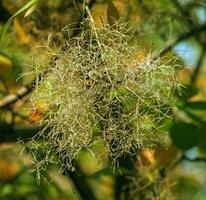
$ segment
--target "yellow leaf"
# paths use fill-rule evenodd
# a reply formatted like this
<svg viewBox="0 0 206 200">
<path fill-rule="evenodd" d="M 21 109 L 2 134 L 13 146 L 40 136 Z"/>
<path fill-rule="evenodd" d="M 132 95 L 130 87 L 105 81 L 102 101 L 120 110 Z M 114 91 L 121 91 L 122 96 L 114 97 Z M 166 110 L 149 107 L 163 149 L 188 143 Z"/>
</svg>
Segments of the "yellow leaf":
<svg viewBox="0 0 206 200">
<path fill-rule="evenodd" d="M 142 151 L 140 155 L 141 161 L 143 165 L 149 165 L 156 168 L 160 168 L 165 167 L 172 163 L 177 156 L 179 152 L 177 148 L 173 145 L 169 145 L 171 146 L 158 148 L 150 149 L 146 149 Z"/>
<path fill-rule="evenodd" d="M 140 50 L 142 51 L 138 51 L 136 54 L 136 59 L 138 63 L 143 61 L 146 57 L 147 55 L 145 50 Z"/>
<path fill-rule="evenodd" d="M 9 160 L 4 160 L 0 159 L 0 181 L 2 182 L 6 182 L 11 180 L 15 177 L 19 170 L 19 167 L 17 163 L 13 161 Z"/>
<path fill-rule="evenodd" d="M 99 27 L 106 23 L 107 21 L 106 11 L 107 9 L 107 4 L 102 4 L 100 5 L 94 5 L 92 9 L 91 10 L 91 14 L 94 20 L 96 26 Z"/>
<path fill-rule="evenodd" d="M 108 9 L 108 4 L 102 3 L 104 4 L 98 4 L 94 5 L 92 9 L 91 10 L 91 14 L 94 20 L 96 26 L 99 27 L 103 25 L 104 24 L 109 22 L 108 19 L 107 15 Z M 127 7 L 126 3 L 125 3 L 121 1 L 113 1 L 112 4 L 114 5 L 118 12 L 122 19 L 122 17 L 126 17 L 127 13 Z"/>
<path fill-rule="evenodd" d="M 48 111 L 48 103 L 46 99 L 39 99 L 39 100 L 35 102 L 33 106 L 29 112 L 29 118 L 32 122 L 36 123 L 40 122 L 42 118 L 46 111 Z"/>
<path fill-rule="evenodd" d="M 200 74 L 197 80 L 197 83 L 196 84 L 199 89 L 206 89 L 206 75 L 202 74 L 201 76 Z"/>
<path fill-rule="evenodd" d="M 116 22 L 114 21 L 118 21 L 120 18 L 120 17 L 119 13 L 115 5 L 112 0 L 108 0 L 107 16 L 107 20 L 110 25 L 114 24 Z"/>
<path fill-rule="evenodd" d="M 1 144 L 0 147 L 0 182 L 7 182 L 13 180 L 15 177 L 19 172 L 20 168 L 19 163 L 15 156 L 15 155 L 12 150 L 14 147 L 13 145 L 9 144 Z"/>
<path fill-rule="evenodd" d="M 179 152 L 177 148 L 173 145 L 169 145 L 171 146 L 159 148 L 155 149 L 154 157 L 155 161 L 155 166 L 159 168 L 161 167 L 165 167 L 172 163 L 177 156 Z"/>
<path fill-rule="evenodd" d="M 21 43 L 26 44 L 30 43 L 29 42 L 29 37 L 24 31 L 18 19 L 16 17 L 14 20 L 14 28 L 16 33 L 18 37 L 21 42 Z"/>
<path fill-rule="evenodd" d="M 191 71 L 193 70 L 189 68 L 185 68 L 183 69 L 182 69 L 178 71 L 177 70 L 177 75 L 179 78 L 182 84 L 189 84 L 191 75 L 193 71 Z"/>
<path fill-rule="evenodd" d="M 11 72 L 12 68 L 12 62 L 9 58 L 5 56 L 0 54 L 0 73 L 1 75 L 6 73 L 6 74 Z"/>
</svg>

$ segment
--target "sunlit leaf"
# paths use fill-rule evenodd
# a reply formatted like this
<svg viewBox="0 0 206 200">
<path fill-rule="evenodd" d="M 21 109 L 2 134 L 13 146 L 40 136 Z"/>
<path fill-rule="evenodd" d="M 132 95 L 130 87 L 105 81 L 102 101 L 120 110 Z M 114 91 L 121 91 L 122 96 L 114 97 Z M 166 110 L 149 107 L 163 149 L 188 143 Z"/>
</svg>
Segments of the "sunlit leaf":
<svg viewBox="0 0 206 200">
<path fill-rule="evenodd" d="M 34 5 L 29 8 L 26 12 L 24 16 L 25 17 L 29 16 L 30 14 L 34 12 L 37 6 L 35 3 Z"/>
</svg>

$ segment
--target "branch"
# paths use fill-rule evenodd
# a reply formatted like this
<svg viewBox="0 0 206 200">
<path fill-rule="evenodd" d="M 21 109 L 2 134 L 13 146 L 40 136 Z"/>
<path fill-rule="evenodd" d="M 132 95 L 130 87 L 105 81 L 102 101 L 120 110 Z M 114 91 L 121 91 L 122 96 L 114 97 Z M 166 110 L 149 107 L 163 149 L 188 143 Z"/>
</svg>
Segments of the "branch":
<svg viewBox="0 0 206 200">
<path fill-rule="evenodd" d="M 167 173 L 175 168 L 184 161 L 193 162 L 206 162 L 206 158 L 202 158 L 198 157 L 193 159 L 187 157 L 186 155 L 182 154 L 180 158 L 173 163 L 169 168 L 164 168 L 159 171 L 161 178 L 164 178 L 169 174 Z"/>
<path fill-rule="evenodd" d="M 9 94 L 7 93 L 9 93 L 9 89 L 4 77 L 2 76 L 0 76 L 0 80 L 2 83 L 4 88 L 5 89 L 0 91 L 3 93 Z"/>
<path fill-rule="evenodd" d="M 33 90 L 33 86 L 35 81 L 33 81 L 33 82 L 21 88 L 14 94 L 10 94 L 6 96 L 6 97 L 1 100 L 0 101 L 0 109 L 3 109 L 10 106 L 10 105 L 15 103 L 19 100 L 26 96 L 28 94 Z"/>
<path fill-rule="evenodd" d="M 182 154 L 180 158 L 173 164 L 171 168 L 173 169 L 174 168 L 179 164 L 184 161 L 195 162 L 206 162 L 206 158 L 202 158 L 198 157 L 193 159 L 187 157 L 186 155 Z"/>
<path fill-rule="evenodd" d="M 93 29 L 95 37 L 96 37 L 96 41 L 98 45 L 99 48 L 102 49 L 101 46 L 101 45 L 98 38 L 97 30 L 95 26 L 95 23 L 90 11 L 88 6 L 86 6 L 85 9 L 89 19 L 90 19 L 92 29 Z"/>
<path fill-rule="evenodd" d="M 199 27 L 195 27 L 188 32 L 183 34 L 175 39 L 171 44 L 171 42 L 164 47 L 159 53 L 153 55 L 152 61 L 153 60 L 159 59 L 158 58 L 163 56 L 168 52 L 177 44 L 181 41 L 190 37 L 193 35 L 197 34 L 199 32 L 206 30 L 206 24 L 204 25 L 203 25 Z"/>
<path fill-rule="evenodd" d="M 193 74 L 192 74 L 191 78 L 191 82 L 194 83 L 195 83 L 198 75 L 203 64 L 204 58 L 204 56 L 206 52 L 206 46 L 205 48 L 203 44 L 202 54 L 201 52 L 201 54 L 196 67 Z"/>
<path fill-rule="evenodd" d="M 129 192 L 129 188 L 124 186 L 132 184 L 131 183 L 131 179 L 128 178 L 128 174 L 118 174 L 116 175 L 115 175 L 114 198 L 116 200 L 124 199 L 131 200 L 134 198 Z M 119 166 L 117 167 L 124 169 L 125 169 L 129 172 L 133 172 L 135 176 L 137 172 L 138 173 L 136 169 L 136 163 L 137 155 L 135 154 L 131 156 L 132 155 L 128 154 L 120 157 L 117 161 Z"/>
<path fill-rule="evenodd" d="M 39 127 L 34 125 L 25 126 L 23 125 L 17 125 L 11 126 L 11 124 L 4 123 L 0 123 L 0 143 L 7 142 L 17 142 L 18 139 L 25 140 L 27 140 L 31 138 L 39 132 Z"/>
<path fill-rule="evenodd" d="M 81 29 L 81 22 L 88 17 L 88 12 L 85 11 L 87 10 L 83 10 L 83 12 L 80 18 L 78 23 L 77 24 L 77 25 L 74 29 L 72 36 L 73 37 L 74 37 L 80 33 Z M 95 0 L 88 0 L 86 1 L 86 5 L 90 10 L 92 8 L 95 2 Z"/>
<path fill-rule="evenodd" d="M 79 193 L 83 200 L 96 200 L 96 199 L 91 189 L 88 185 L 88 184 L 85 179 L 87 177 L 81 173 L 82 174 L 77 174 L 77 172 L 68 171 L 66 174 L 68 174 L 68 175 L 72 181 Z"/>
<path fill-rule="evenodd" d="M 182 159 L 190 162 L 206 162 L 206 158 L 204 158 L 198 157 L 193 159 L 189 158 L 184 155 Z"/>
<path fill-rule="evenodd" d="M 76 189 L 79 193 L 82 199 L 83 200 L 96 200 L 96 198 L 92 190 L 86 180 L 87 177 L 82 173 L 80 168 L 78 164 L 79 163 L 74 163 L 75 165 L 75 171 L 71 171 L 70 169 L 66 168 L 64 170 L 62 174 L 65 175 L 67 175 L 72 181 Z M 60 158 L 61 162 L 65 163 L 66 165 L 66 157 L 63 159 Z"/>
</svg>

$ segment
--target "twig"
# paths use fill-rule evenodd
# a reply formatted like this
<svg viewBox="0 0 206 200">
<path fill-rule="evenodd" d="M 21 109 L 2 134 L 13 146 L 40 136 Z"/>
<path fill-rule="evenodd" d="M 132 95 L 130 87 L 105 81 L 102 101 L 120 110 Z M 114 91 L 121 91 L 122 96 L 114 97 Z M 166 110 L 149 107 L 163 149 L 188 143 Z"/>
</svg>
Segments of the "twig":
<svg viewBox="0 0 206 200">
<path fill-rule="evenodd" d="M 193 162 L 206 162 L 206 158 L 202 158 L 198 157 L 193 159 L 189 158 L 184 154 L 182 154 L 180 158 L 173 163 L 169 168 L 164 168 L 160 170 L 160 174 L 161 178 L 165 178 L 167 176 L 168 172 L 175 168 L 181 163 L 184 161 Z"/>
<path fill-rule="evenodd" d="M 0 109 L 2 109 L 8 107 L 12 104 L 13 104 L 28 94 L 33 90 L 33 86 L 35 82 L 34 80 L 33 82 L 21 88 L 14 94 L 10 94 L 6 96 L 6 97 L 1 100 L 0 101 Z"/>
<path fill-rule="evenodd" d="M 191 162 L 206 162 L 206 158 L 204 158 L 198 157 L 193 159 L 189 158 L 184 155 L 183 157 L 183 161 L 184 160 Z"/>
<path fill-rule="evenodd" d="M 124 199 L 131 200 L 133 199 L 133 195 L 132 197 L 129 192 L 129 188 L 125 187 L 126 185 L 130 185 L 131 183 L 131 179 L 128 178 L 128 174 L 119 174 L 115 175 L 114 199 L 117 200 Z M 136 163 L 137 155 L 135 154 L 131 156 L 130 153 L 119 158 L 118 161 L 117 161 L 120 168 L 128 170 L 128 172 L 134 172 L 134 176 L 136 172 L 137 173 L 139 172 L 137 171 L 136 170 Z M 122 198 L 123 197 L 125 198 Z"/>
<path fill-rule="evenodd" d="M 173 164 L 171 168 L 174 168 L 179 164 L 184 161 L 195 162 L 206 162 L 206 158 L 202 158 L 198 157 L 193 159 L 189 158 L 184 154 L 182 154 L 180 158 Z"/>
<path fill-rule="evenodd" d="M 96 29 L 94 20 L 91 14 L 88 5 L 87 7 L 87 4 L 85 8 L 91 23 L 92 28 L 94 32 L 96 38 L 96 42 L 97 42 L 99 48 L 101 49 L 101 45 L 98 38 L 97 30 Z"/>
<path fill-rule="evenodd" d="M 206 46 L 205 48 L 203 44 L 203 47 L 202 52 L 200 56 L 196 67 L 193 74 L 192 74 L 191 78 L 191 82 L 194 83 L 195 83 L 198 75 L 203 64 L 204 58 L 204 56 L 206 52 Z"/>
<path fill-rule="evenodd" d="M 77 174 L 77 172 L 68 171 L 66 174 L 68 174 L 79 193 L 83 200 L 96 200 L 96 199 L 91 189 L 88 185 L 88 184 L 85 179 L 87 177 L 81 173 L 82 174 Z"/>
<path fill-rule="evenodd" d="M 159 53 L 153 55 L 152 60 L 154 60 L 158 59 L 158 58 L 163 56 L 168 52 L 177 44 L 181 41 L 188 38 L 193 35 L 194 35 L 199 32 L 206 30 L 206 24 L 204 25 L 203 25 L 199 27 L 195 27 L 188 32 L 183 34 L 175 39 L 171 44 L 171 42 L 164 47 Z"/>
<path fill-rule="evenodd" d="M 81 22 L 85 19 L 86 19 L 88 15 L 86 14 L 88 14 L 84 9 L 81 18 L 80 16 L 79 22 L 78 22 L 76 27 L 73 32 L 72 37 L 74 37 L 80 33 L 81 29 Z M 87 7 L 90 9 L 91 9 L 95 2 L 95 0 L 87 0 L 87 2 L 85 2 Z"/>
<path fill-rule="evenodd" d="M 23 115 L 18 112 L 14 111 L 13 109 L 9 109 L 12 114 L 19 117 L 23 120 L 27 121 L 32 124 L 34 122 L 31 120 L 27 117 Z"/>
<path fill-rule="evenodd" d="M 4 77 L 0 76 L 0 80 L 2 83 L 4 87 L 5 91 L 3 91 L 1 92 L 8 93 L 9 93 L 8 85 L 7 84 Z"/>
<path fill-rule="evenodd" d="M 25 140 L 27 140 L 31 138 L 39 132 L 39 127 L 35 125 L 23 126 L 25 125 L 14 125 L 12 128 L 10 124 L 4 123 L 0 123 L 0 143 L 7 142 L 17 142 L 18 139 Z"/>
</svg>

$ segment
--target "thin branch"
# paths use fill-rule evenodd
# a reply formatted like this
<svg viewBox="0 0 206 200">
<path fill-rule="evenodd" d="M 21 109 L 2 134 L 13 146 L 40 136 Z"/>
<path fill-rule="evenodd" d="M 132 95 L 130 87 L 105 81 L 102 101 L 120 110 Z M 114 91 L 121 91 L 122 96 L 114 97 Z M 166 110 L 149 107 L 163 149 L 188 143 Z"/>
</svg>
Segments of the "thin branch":
<svg viewBox="0 0 206 200">
<path fill-rule="evenodd" d="M 70 178 L 74 185 L 76 189 L 79 193 L 82 199 L 83 200 L 96 200 L 96 198 L 92 190 L 86 180 L 87 177 L 86 176 L 81 170 L 78 164 L 79 163 L 74 163 L 75 165 L 75 171 L 71 171 L 70 169 L 66 168 L 64 170 L 62 174 L 65 175 L 66 175 Z M 66 160 L 66 156 L 64 159 L 61 159 L 61 162 L 66 163 L 65 158 Z"/>
<path fill-rule="evenodd" d="M 89 186 L 85 179 L 86 179 L 85 175 L 81 173 L 82 174 L 77 174 L 77 172 L 73 172 L 69 170 L 68 170 L 64 173 L 68 175 L 72 181 L 79 193 L 83 200 L 96 200 L 95 196 L 93 192 Z M 80 26 L 82 20 L 85 18 L 89 17 L 92 22 L 93 28 L 95 28 L 92 16 L 91 15 L 90 10 L 93 5 L 95 1 L 93 0 L 88 0 L 86 4 L 85 10 L 80 21 L 79 20 L 78 26 Z M 81 29 L 75 29 L 78 31 L 74 31 L 73 36 L 73 37 L 78 34 Z M 98 39 L 98 36 L 96 34 L 97 40 L 99 43 Z M 78 166 L 75 167 L 78 168 Z M 80 171 L 80 169 L 77 170 Z"/>
<path fill-rule="evenodd" d="M 184 154 L 182 154 L 180 158 L 173 164 L 171 168 L 173 169 L 174 168 L 182 162 L 184 161 L 195 162 L 206 162 L 206 158 L 202 158 L 198 157 L 193 159 L 188 157 Z"/>
<path fill-rule="evenodd" d="M 66 174 L 68 174 L 68 175 L 72 181 L 78 191 L 80 195 L 83 200 L 96 200 L 95 196 L 94 196 L 93 192 L 89 186 L 85 179 L 87 177 L 81 173 L 82 174 L 77 174 L 77 172 L 68 171 Z"/>
<path fill-rule="evenodd" d="M 26 121 L 30 123 L 31 124 L 34 122 L 27 117 L 23 115 L 18 112 L 14 111 L 13 109 L 9 109 L 12 114 L 21 118 L 21 119 Z"/>
<path fill-rule="evenodd" d="M 1 100 L 0 101 L 0 109 L 2 109 L 8 107 L 12 104 L 13 104 L 28 94 L 33 90 L 33 88 L 35 81 L 33 81 L 33 82 L 21 88 L 14 94 L 10 94 L 6 96 L 6 97 Z"/>
<path fill-rule="evenodd" d="M 164 168 L 159 171 L 160 173 L 161 178 L 165 178 L 168 174 L 168 172 L 174 169 L 180 164 L 184 161 L 193 162 L 206 162 L 206 158 L 202 158 L 198 157 L 193 159 L 192 158 L 188 158 L 185 154 L 183 154 L 178 158 L 180 159 L 178 159 L 168 168 Z"/>
<path fill-rule="evenodd" d="M 198 157 L 193 159 L 189 158 L 184 155 L 183 157 L 183 161 L 184 160 L 191 162 L 206 162 L 206 158 L 204 158 Z"/>
<path fill-rule="evenodd" d="M 95 23 L 90 11 L 88 6 L 85 7 L 85 8 L 91 23 L 92 28 L 94 32 L 96 38 L 96 42 L 97 42 L 99 48 L 101 49 L 101 44 L 100 44 L 97 32 L 95 25 Z"/>
<path fill-rule="evenodd" d="M 0 143 L 9 142 L 17 142 L 18 139 L 25 140 L 27 140 L 31 138 L 39 132 L 39 127 L 36 125 L 31 125 L 27 126 L 23 125 L 14 125 L 12 128 L 11 124 L 4 123 L 0 123 Z"/>
<path fill-rule="evenodd" d="M 4 77 L 0 76 L 0 80 L 2 83 L 4 87 L 4 90 L 6 90 L 1 92 L 6 93 L 8 94 L 9 93 L 9 89 Z"/>
<path fill-rule="evenodd" d="M 168 52 L 177 44 L 183 40 L 188 38 L 198 33 L 199 32 L 206 30 L 206 24 L 204 25 L 203 25 L 199 27 L 195 27 L 188 32 L 183 34 L 175 39 L 175 40 L 172 41 L 174 42 L 171 42 L 164 47 L 159 53 L 153 55 L 152 61 L 153 60 L 159 59 L 158 58 L 163 56 Z"/>
<path fill-rule="evenodd" d="M 192 74 L 191 78 L 191 82 L 194 83 L 195 83 L 198 75 L 200 71 L 203 64 L 205 53 L 206 55 L 206 46 L 205 48 L 203 44 L 202 52 L 200 56 L 196 67 L 193 74 Z"/>
<path fill-rule="evenodd" d="M 88 12 L 84 12 L 86 11 L 84 9 L 83 12 L 79 20 L 79 22 L 78 22 L 76 27 L 74 28 L 72 36 L 73 37 L 77 36 L 81 31 L 81 22 L 88 17 Z M 87 7 L 90 9 L 92 8 L 95 2 L 95 0 L 88 0 L 85 2 Z"/>
</svg>

